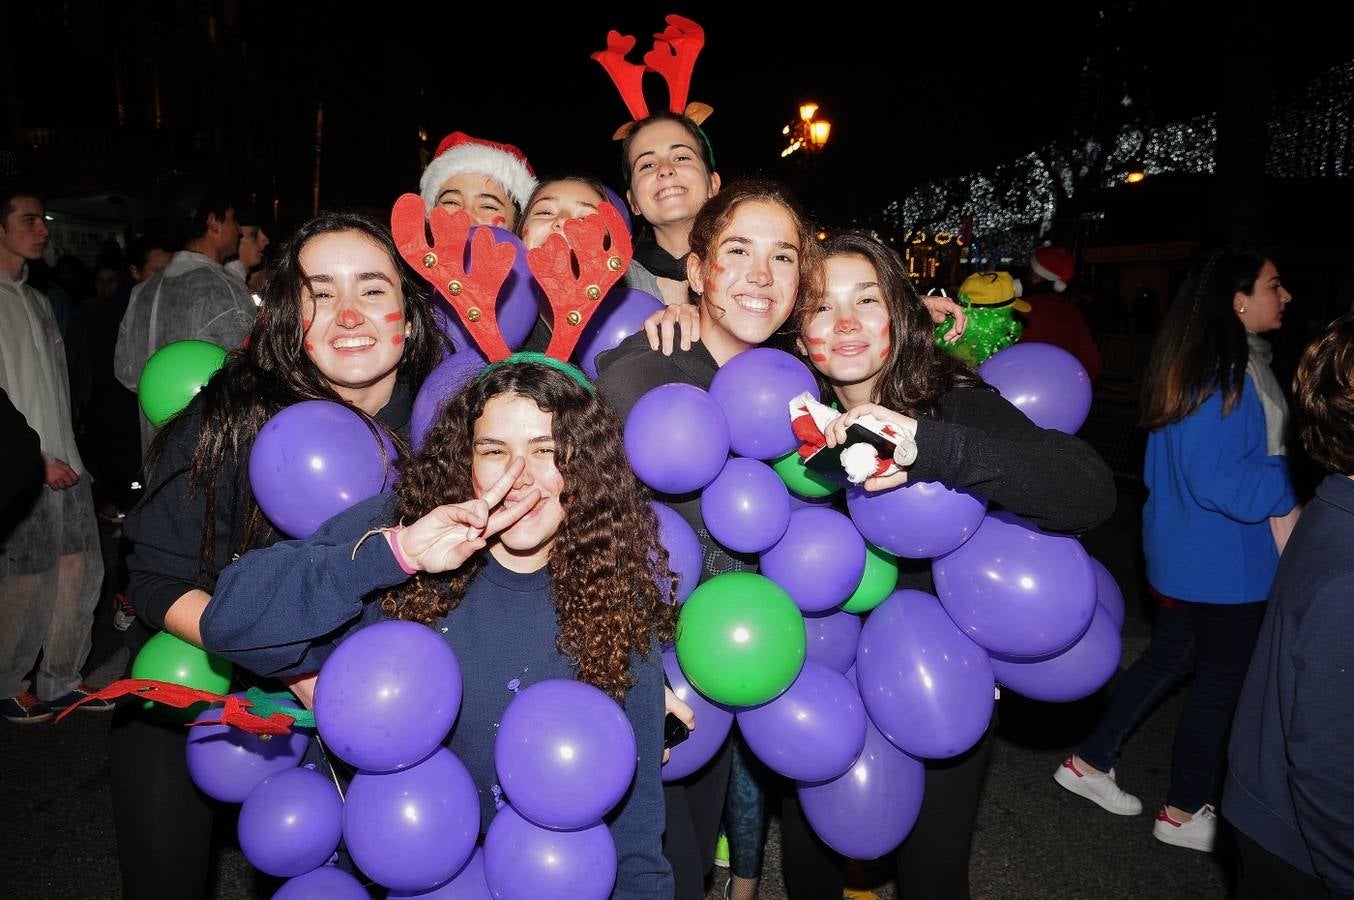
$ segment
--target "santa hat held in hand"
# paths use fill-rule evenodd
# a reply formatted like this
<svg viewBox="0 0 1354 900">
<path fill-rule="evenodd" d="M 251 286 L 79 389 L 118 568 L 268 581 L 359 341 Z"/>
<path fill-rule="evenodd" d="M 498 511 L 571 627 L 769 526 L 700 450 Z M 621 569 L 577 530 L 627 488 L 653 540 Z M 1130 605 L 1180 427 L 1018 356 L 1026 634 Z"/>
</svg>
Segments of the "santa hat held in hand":
<svg viewBox="0 0 1354 900">
<path fill-rule="evenodd" d="M 435 157 L 425 170 L 420 180 L 420 194 L 428 211 L 435 207 L 444 182 L 453 176 L 467 172 L 480 173 L 502 183 L 519 211 L 524 209 L 537 184 L 534 172 L 522 151 L 513 145 L 482 140 L 458 131 L 450 134 L 439 144 Z"/>
<path fill-rule="evenodd" d="M 1050 245 L 1037 249 L 1030 261 L 1030 270 L 1052 283 L 1054 290 L 1061 293 L 1066 290 L 1068 284 L 1075 275 L 1075 260 L 1071 252 L 1062 246 Z"/>
</svg>

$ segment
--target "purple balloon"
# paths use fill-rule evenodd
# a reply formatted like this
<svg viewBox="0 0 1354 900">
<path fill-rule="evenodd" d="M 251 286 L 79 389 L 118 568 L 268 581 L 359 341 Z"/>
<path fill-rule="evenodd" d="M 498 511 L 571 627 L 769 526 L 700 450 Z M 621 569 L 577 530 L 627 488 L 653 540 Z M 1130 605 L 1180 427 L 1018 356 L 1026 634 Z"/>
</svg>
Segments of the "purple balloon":
<svg viewBox="0 0 1354 900">
<path fill-rule="evenodd" d="M 492 900 L 493 896 L 488 887 L 484 870 L 484 856 L 482 848 L 477 847 L 460 871 L 446 883 L 430 890 L 418 892 L 390 891 L 387 895 L 387 900 Z"/>
<path fill-rule="evenodd" d="M 462 695 L 462 682 L 456 657 L 439 633 L 416 622 L 387 620 L 362 629 L 339 644 L 320 671 L 315 690 L 314 710 L 318 732 L 332 751 L 352 765 L 369 772 L 388 772 L 410 767 L 432 753 L 446 737 L 457 714 Z"/>
<path fill-rule="evenodd" d="M 440 748 L 425 760 L 402 771 L 378 774 L 359 771 L 349 786 L 343 813 L 343 837 L 355 864 L 377 883 L 401 891 L 428 890 L 447 881 L 464 866 L 474 850 L 480 827 L 480 807 L 476 786 L 464 765 L 448 749 Z"/>
<path fill-rule="evenodd" d="M 728 708 L 710 700 L 695 690 L 682 671 L 674 650 L 665 650 L 662 655 L 663 667 L 673 692 L 694 711 L 695 725 L 686 739 L 670 749 L 668 762 L 662 768 L 663 782 L 677 781 L 695 772 L 707 764 L 723 747 L 734 719 L 734 713 Z"/>
<path fill-rule="evenodd" d="M 498 811 L 487 832 L 484 844 L 486 878 L 494 897 L 503 900 L 514 898 L 534 898 L 540 900 L 604 900 L 610 895 L 615 881 L 617 865 L 615 846 L 607 825 L 600 823 L 575 831 L 557 831 L 539 827 L 516 813 L 509 804 Z"/>
<path fill-rule="evenodd" d="M 277 528 L 295 538 L 306 539 L 328 519 L 359 502 L 381 493 L 394 472 L 394 458 L 389 444 L 380 440 L 359 414 L 336 402 L 316 400 L 299 402 L 278 412 L 262 427 L 249 454 L 249 473 L 252 489 L 262 511 Z"/>
<path fill-rule="evenodd" d="M 584 372 L 591 378 L 597 379 L 596 356 L 616 346 L 627 337 L 642 330 L 644 322 L 651 313 L 665 309 L 662 301 L 643 291 L 624 287 L 618 284 L 609 293 L 583 331 L 574 354 Z"/>
<path fill-rule="evenodd" d="M 289 879 L 273 896 L 273 900 L 370 900 L 370 894 L 355 877 L 347 872 L 332 866 L 326 865 L 305 874 Z"/>
<path fill-rule="evenodd" d="M 269 775 L 298 766 L 303 758 L 310 741 L 309 731 L 297 729 L 284 736 L 268 736 L 256 735 L 224 724 L 196 725 L 188 731 L 186 751 L 187 766 L 190 776 L 199 789 L 215 799 L 229 803 L 242 803 L 255 786 Z M 222 706 L 217 703 L 196 716 L 196 724 L 220 718 Z M 298 708 L 294 702 L 284 701 L 283 706 Z"/>
<path fill-rule="evenodd" d="M 636 475 L 647 485 L 660 493 L 683 494 L 704 488 L 719 474 L 728 459 L 729 447 L 729 427 L 721 408 L 707 392 L 688 384 L 672 383 L 656 387 L 643 395 L 631 409 L 624 426 L 624 440 L 627 456 Z"/>
<path fill-rule="evenodd" d="M 1027 662 L 1009 660 L 993 656 L 990 663 L 998 681 L 1016 692 L 1032 699 L 1050 702 L 1067 702 L 1090 695 L 1107 683 L 1117 670 L 1122 652 L 1119 632 L 1109 612 L 1097 604 L 1090 626 L 1082 637 L 1068 649 L 1046 660 Z"/>
<path fill-rule="evenodd" d="M 630 209 L 621 196 L 608 186 L 603 187 L 605 199 L 615 207 L 620 214 L 623 221 L 628 232 L 633 233 L 633 226 L 631 218 Z"/>
<path fill-rule="evenodd" d="M 894 592 L 867 617 L 861 635 L 857 660 L 857 682 L 871 720 L 890 741 L 909 754 L 929 758 L 948 758 L 962 753 L 979 741 L 991 722 L 996 687 L 987 654 L 959 631 L 933 595 L 905 588 Z"/>
<path fill-rule="evenodd" d="M 868 492 L 858 486 L 847 490 L 848 511 L 855 526 L 866 540 L 886 551 L 907 558 L 932 558 L 953 550 L 971 537 L 982 521 L 986 508 L 986 500 L 965 491 L 950 489 L 939 483 L 917 482 L 878 492 Z"/>
<path fill-rule="evenodd" d="M 925 777 L 923 764 L 895 747 L 868 721 L 864 746 L 852 767 L 834 779 L 816 784 L 798 783 L 797 792 L 801 807 L 809 824 L 824 843 L 846 857 L 865 860 L 881 857 L 901 844 L 916 822 L 922 803 Z"/>
<path fill-rule="evenodd" d="M 516 253 L 511 270 L 499 292 L 495 307 L 498 329 L 509 348 L 516 349 L 524 343 L 534 327 L 538 316 L 549 307 L 542 290 L 533 277 L 527 262 L 527 252 L 521 241 L 509 231 L 498 227 L 481 225 L 470 228 L 470 238 L 466 244 L 463 265 L 469 265 L 474 236 L 480 228 L 488 228 L 497 243 L 510 242 L 516 247 Z M 478 346 L 464 327 L 457 312 L 449 306 L 445 329 L 457 351 Z M 438 296 L 445 303 L 445 299 L 439 292 Z"/>
<path fill-rule="evenodd" d="M 856 659 L 858 642 L 862 627 L 861 616 L 845 611 L 833 611 L 814 615 L 804 615 L 808 643 L 806 658 L 823 664 L 839 672 L 845 672 L 853 666 Z"/>
<path fill-rule="evenodd" d="M 701 512 L 706 529 L 714 539 L 730 549 L 742 553 L 760 553 L 769 549 L 786 534 L 790 520 L 789 493 L 784 483 L 768 465 L 755 459 L 733 458 L 728 461 L 721 472 L 703 491 L 701 497 Z"/>
<path fill-rule="evenodd" d="M 268 874 L 280 877 L 297 876 L 313 870 L 328 861 L 340 842 L 343 801 L 334 782 L 310 768 L 296 768 L 272 774 L 259 783 L 242 803 L 237 828 L 241 850 L 254 867 Z"/>
<path fill-rule="evenodd" d="M 1008 512 L 989 513 L 973 537 L 961 547 L 935 560 L 932 567 L 937 593 L 949 616 L 967 636 L 987 650 L 1009 657 L 1040 658 L 1061 652 L 1082 636 L 1089 626 L 1096 607 L 1096 583 L 1089 557 L 1073 537 L 1043 532 Z"/>
<path fill-rule="evenodd" d="M 434 368 L 418 391 L 411 411 L 410 426 L 412 445 L 416 451 L 420 449 L 427 434 L 436 423 L 447 401 L 461 390 L 488 365 L 487 359 L 474 347 L 453 352 Z"/>
<path fill-rule="evenodd" d="M 600 821 L 622 798 L 634 780 L 638 748 L 632 726 L 619 705 L 598 688 L 577 680 L 549 679 L 526 688 L 511 701 L 503 715 L 494 740 L 494 761 L 501 788 L 516 811 L 540 826 L 557 829 L 575 829 Z"/>
<path fill-rule="evenodd" d="M 807 391 L 816 397 L 819 391 L 814 376 L 802 362 L 784 351 L 763 347 L 745 350 L 726 362 L 719 370 L 710 386 L 710 393 L 723 409 L 730 427 L 731 447 L 736 454 L 754 459 L 769 460 L 782 456 L 799 446 L 790 425 L 789 403 L 796 396 Z"/>
<path fill-rule="evenodd" d="M 1090 410 L 1092 395 L 1091 379 L 1074 355 L 1052 344 L 1032 342 L 1015 344 L 996 353 L 981 364 L 978 371 L 985 381 L 997 389 L 1004 398 L 1018 408 L 1039 427 L 1074 434 L 1083 424 Z"/>
<path fill-rule="evenodd" d="M 736 717 L 742 734 L 752 752 L 773 771 L 798 781 L 817 782 L 834 778 L 849 769 L 863 748 L 865 738 L 866 712 L 858 694 L 843 674 L 822 664 L 807 659 L 798 676 L 786 691 L 770 702 L 754 707 L 739 710 Z"/>
<path fill-rule="evenodd" d="M 678 577 L 677 593 L 676 602 L 684 602 L 699 583 L 703 572 L 703 553 L 697 535 L 688 522 L 677 511 L 655 500 L 652 504 L 658 517 L 660 542 L 669 553 L 669 567 Z"/>
<path fill-rule="evenodd" d="M 761 555 L 759 572 L 782 586 L 804 613 L 820 612 L 837 607 L 847 600 L 861 582 L 866 561 L 865 542 L 848 517 L 832 509 L 804 509 L 791 512 L 787 530 L 777 543 Z"/>
<path fill-rule="evenodd" d="M 1096 579 L 1096 600 L 1108 615 L 1116 630 L 1122 631 L 1125 615 L 1125 604 L 1122 592 L 1113 576 L 1101 562 L 1088 554 Z"/>
</svg>

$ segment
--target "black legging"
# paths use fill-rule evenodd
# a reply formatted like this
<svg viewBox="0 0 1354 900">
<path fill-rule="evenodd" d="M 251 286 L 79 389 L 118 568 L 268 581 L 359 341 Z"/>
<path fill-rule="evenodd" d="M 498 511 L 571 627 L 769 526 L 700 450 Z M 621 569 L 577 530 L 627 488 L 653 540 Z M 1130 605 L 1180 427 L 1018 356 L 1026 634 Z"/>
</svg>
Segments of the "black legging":
<svg viewBox="0 0 1354 900">
<path fill-rule="evenodd" d="M 957 758 L 926 762 L 924 798 L 916 825 L 895 854 L 899 895 L 904 900 L 969 900 L 969 865 L 973 832 L 982 791 L 992 752 L 991 727 L 976 746 Z M 804 817 L 792 785 L 784 794 L 782 804 L 782 862 L 787 893 L 791 900 L 839 900 L 843 893 L 842 858 L 814 836 Z"/>
<path fill-rule="evenodd" d="M 711 762 L 684 780 L 663 786 L 666 813 L 663 849 L 674 875 L 676 900 L 701 900 L 705 895 L 705 879 L 713 866 L 715 849 L 729 781 L 732 747 L 731 737 Z"/>
<path fill-rule="evenodd" d="M 164 724 L 141 710 L 141 700 L 122 699 L 115 710 L 111 734 L 112 795 L 124 900 L 199 900 L 205 894 L 210 873 L 213 823 L 217 805 L 196 788 L 188 773 L 185 754 L 187 731 L 183 724 Z"/>
</svg>

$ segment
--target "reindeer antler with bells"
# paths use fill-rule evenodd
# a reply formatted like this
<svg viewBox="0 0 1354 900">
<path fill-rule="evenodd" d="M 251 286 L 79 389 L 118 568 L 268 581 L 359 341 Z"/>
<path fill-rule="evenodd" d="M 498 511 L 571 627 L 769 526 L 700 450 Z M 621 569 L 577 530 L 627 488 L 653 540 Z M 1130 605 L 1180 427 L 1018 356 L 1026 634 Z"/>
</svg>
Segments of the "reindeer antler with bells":
<svg viewBox="0 0 1354 900">
<path fill-rule="evenodd" d="M 668 27 L 654 36 L 654 47 L 643 56 L 644 66 L 628 62 L 625 58 L 636 42 L 635 37 L 612 30 L 607 34 L 607 49 L 593 53 L 591 57 L 601 64 L 613 81 L 633 118 L 613 134 L 613 139 L 623 139 L 630 133 L 636 121 L 646 118 L 650 113 L 642 91 L 642 77 L 645 71 L 652 71 L 663 77 L 669 88 L 669 111 L 686 116 L 699 126 L 714 110 L 709 104 L 687 102 L 694 65 L 704 44 L 704 30 L 698 23 L 675 14 L 664 17 Z"/>
<path fill-rule="evenodd" d="M 563 226 L 565 237 L 552 233 L 543 246 L 527 251 L 527 262 L 536 280 L 545 292 L 553 313 L 553 333 L 545 355 L 566 362 L 582 334 L 583 329 L 609 291 L 623 275 L 631 261 L 633 253 L 630 235 L 620 214 L 611 203 L 601 203 L 595 215 L 567 221 Z"/>
<path fill-rule="evenodd" d="M 491 363 L 505 359 L 512 354 L 499 330 L 496 315 L 497 298 L 516 258 L 516 248 L 509 242 L 496 242 L 487 227 L 479 229 L 470 240 L 471 219 L 463 210 L 453 214 L 438 206 L 425 213 L 425 205 L 417 194 L 405 194 L 396 201 L 391 214 L 392 233 L 401 256 L 442 294 L 457 313 L 468 331 Z M 463 263 L 467 241 L 470 245 L 470 266 Z M 433 244 L 427 242 L 425 223 L 432 229 Z"/>
</svg>

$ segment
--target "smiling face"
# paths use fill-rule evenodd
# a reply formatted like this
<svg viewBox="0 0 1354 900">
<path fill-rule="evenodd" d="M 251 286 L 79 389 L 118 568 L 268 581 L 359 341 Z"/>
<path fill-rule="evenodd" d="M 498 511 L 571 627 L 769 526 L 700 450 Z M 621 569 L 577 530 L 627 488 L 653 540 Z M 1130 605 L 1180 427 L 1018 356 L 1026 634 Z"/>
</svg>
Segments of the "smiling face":
<svg viewBox="0 0 1354 900">
<path fill-rule="evenodd" d="M 825 264 L 825 296 L 804 316 L 799 343 L 800 350 L 808 356 L 812 365 L 835 385 L 871 384 L 888 360 L 891 349 L 890 315 L 874 267 L 864 256 L 850 254 L 830 257 Z"/>
<path fill-rule="evenodd" d="M 404 300 L 396 265 L 379 245 L 356 230 L 322 234 L 308 241 L 298 258 L 308 286 L 303 292 L 301 315 L 305 353 L 340 396 L 372 415 L 379 411 L 388 399 L 394 385 L 406 335 Z"/>
<path fill-rule="evenodd" d="M 1252 293 L 1248 294 L 1239 291 L 1235 294 L 1233 306 L 1246 329 L 1257 334 L 1280 329 L 1283 312 L 1293 296 L 1282 286 L 1277 268 L 1273 262 L 1266 260 L 1257 275 Z"/>
<path fill-rule="evenodd" d="M 644 127 L 630 142 L 628 159 L 630 186 L 627 196 L 634 211 L 655 227 L 659 227 L 690 222 L 705 202 L 720 189 L 719 174 L 708 171 L 699 151 L 698 141 L 679 121 L 659 120 Z"/>
<path fill-rule="evenodd" d="M 504 567 L 517 572 L 533 572 L 547 564 L 550 551 L 564 519 L 564 510 L 560 500 L 565 485 L 556 463 L 556 444 L 552 429 L 553 415 L 542 410 L 533 399 L 513 393 L 504 393 L 489 399 L 474 426 L 472 450 L 472 478 L 476 497 L 480 497 L 497 481 L 514 458 L 521 457 L 526 461 L 526 466 L 503 502 L 509 508 L 534 488 L 541 496 L 531 511 L 498 536 L 490 551 Z"/>
<path fill-rule="evenodd" d="M 475 172 L 462 172 L 449 178 L 440 186 L 436 203 L 452 213 L 461 210 L 468 212 L 473 224 L 496 226 L 511 230 L 516 226 L 516 213 L 508 191 L 502 183 L 484 174 Z"/>
<path fill-rule="evenodd" d="M 700 296 L 701 339 L 720 366 L 739 352 L 760 345 L 780 329 L 793 310 L 799 285 L 800 236 L 794 219 L 786 209 L 774 202 L 755 200 L 740 204 L 712 245 L 711 260 L 700 260 L 693 254 L 687 260 L 688 280 Z"/>
<path fill-rule="evenodd" d="M 553 232 L 563 234 L 563 224 L 571 219 L 583 218 L 597 213 L 598 207 L 606 199 L 585 182 L 567 179 L 544 184 L 536 191 L 529 207 L 525 212 L 521 237 L 526 249 L 534 249 L 542 246 Z"/>
</svg>

